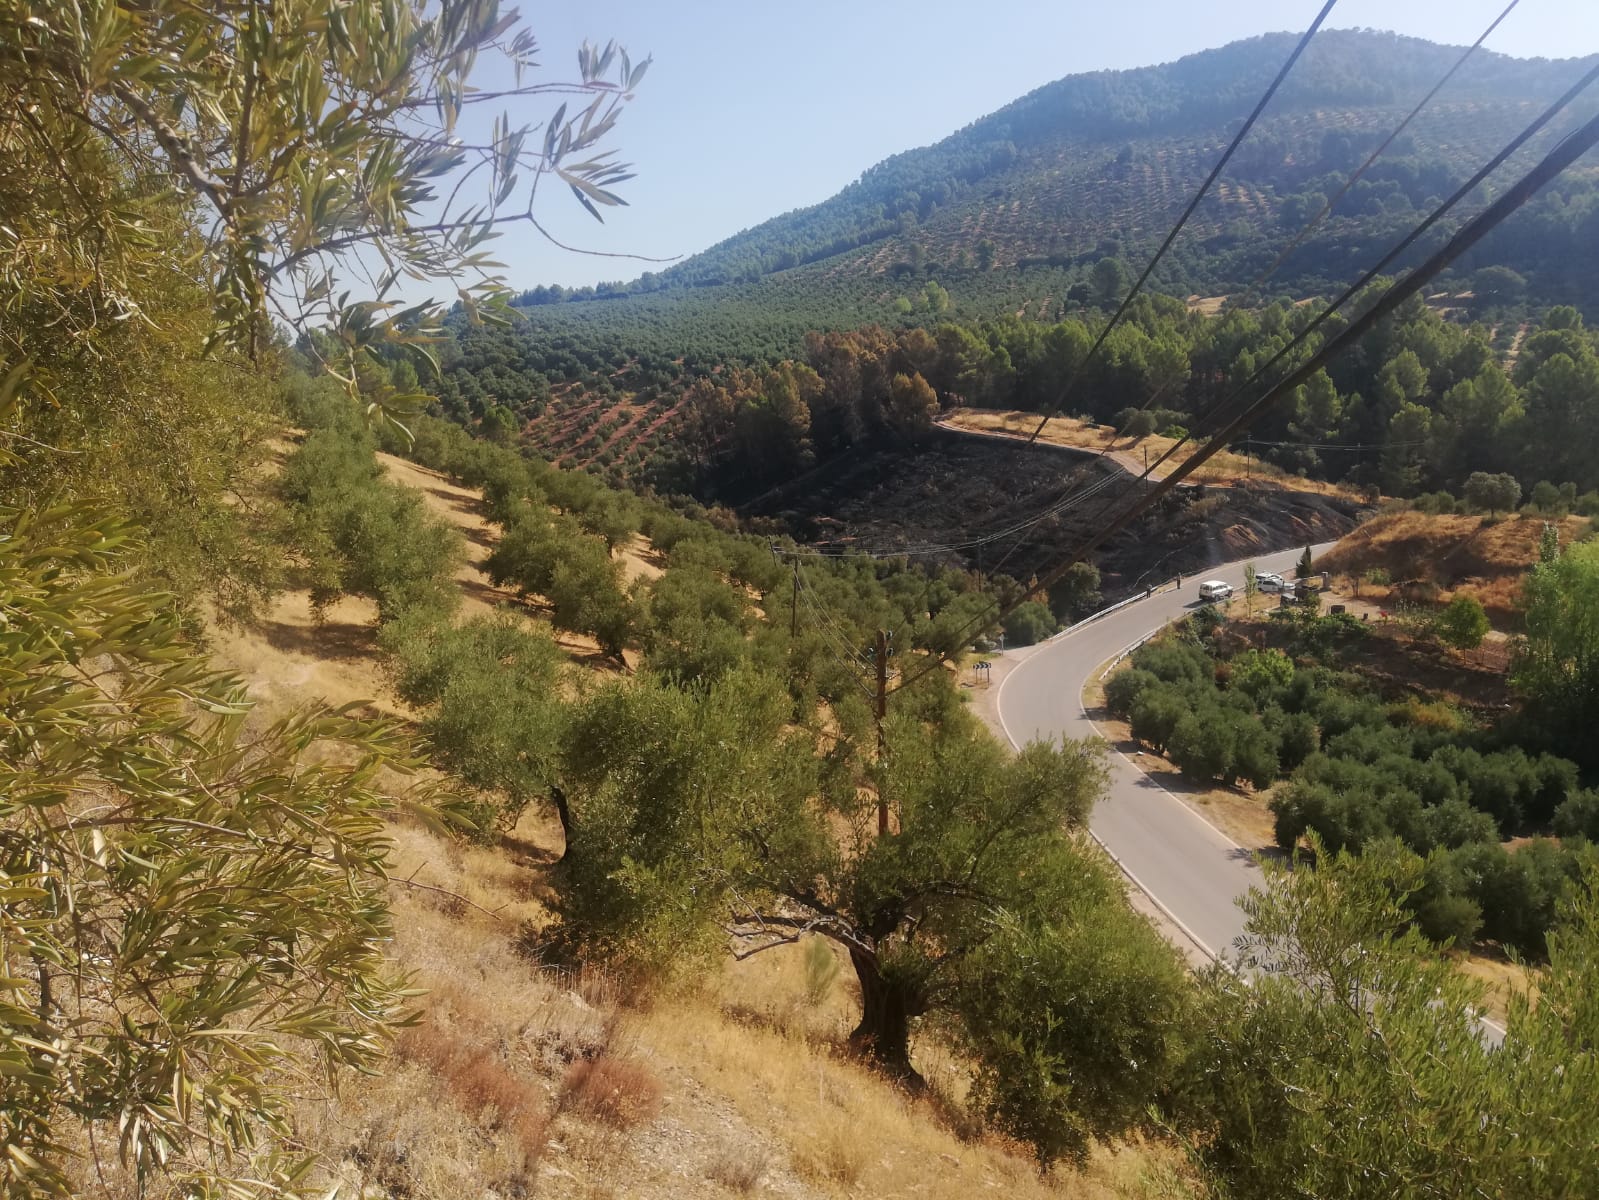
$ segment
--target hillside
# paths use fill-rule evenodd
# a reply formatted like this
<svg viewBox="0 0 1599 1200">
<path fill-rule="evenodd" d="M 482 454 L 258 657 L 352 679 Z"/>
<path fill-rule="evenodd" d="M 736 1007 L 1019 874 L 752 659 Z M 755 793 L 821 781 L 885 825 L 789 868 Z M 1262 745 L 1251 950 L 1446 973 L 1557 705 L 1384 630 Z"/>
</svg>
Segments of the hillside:
<svg viewBox="0 0 1599 1200">
<path fill-rule="evenodd" d="M 531 289 L 520 299 L 537 329 L 601 336 L 620 323 L 670 328 L 688 353 L 710 352 L 727 331 L 696 328 L 707 317 L 753 327 L 792 353 L 795 324 L 830 327 L 891 318 L 931 280 L 938 281 L 964 316 L 1015 314 L 1050 320 L 1099 295 L 1088 269 L 1107 256 L 1136 262 L 1153 246 L 1213 164 L 1226 139 L 1290 51 L 1293 35 L 1275 33 L 1144 69 L 1070 76 L 1027 95 L 931 146 L 892 156 L 824 203 L 777 217 L 658 273 L 596 290 Z M 1176 294 L 1222 295 L 1246 284 L 1457 59 L 1460 49 L 1376 32 L 1334 31 L 1318 35 L 1153 282 Z M 1329 220 L 1290 257 L 1266 292 L 1299 296 L 1350 278 L 1405 226 L 1472 172 L 1581 72 L 1582 62 L 1515 59 L 1481 50 L 1340 203 Z M 1596 169 L 1578 169 L 1456 267 L 1462 273 L 1496 262 L 1512 264 L 1541 302 L 1594 303 L 1592 285 L 1571 254 L 1592 237 Z M 1576 121 L 1568 112 L 1533 145 L 1548 146 Z"/>
<path fill-rule="evenodd" d="M 1518 605 L 1522 581 L 1529 567 L 1538 561 L 1539 545 L 1546 521 L 1534 514 L 1498 519 L 1481 515 L 1439 514 L 1405 511 L 1383 514 L 1359 527 L 1318 560 L 1318 567 L 1341 575 L 1361 575 L 1377 569 L 1392 583 L 1374 590 L 1380 595 L 1388 587 L 1393 597 L 1425 603 L 1444 601 L 1460 591 L 1477 596 L 1498 625 L 1512 627 L 1521 620 Z M 1562 545 L 1570 545 L 1586 537 L 1593 522 L 1583 517 L 1554 517 Z"/>
<path fill-rule="evenodd" d="M 957 1199 L 986 1189 L 1041 1199 L 1065 1189 L 1090 1200 L 1176 1200 L 1199 1194 L 1175 1150 L 1155 1145 L 1096 1150 L 1084 1168 L 1044 1179 L 1016 1145 L 974 1135 L 962 1116 L 959 1065 L 930 1037 L 917 1049 L 933 1084 L 926 1097 L 913 1097 L 838 1050 L 852 1020 L 847 967 L 816 986 L 810 943 L 710 973 L 698 985 L 643 1004 L 607 971 L 542 968 L 525 953 L 528 932 L 555 921 L 562 829 L 549 813 L 531 813 L 492 846 L 470 845 L 405 820 L 391 821 L 394 935 L 387 959 L 419 988 L 416 1027 L 404 1032 L 380 1077 L 347 1081 L 335 1103 L 307 1099 L 295 1112 L 304 1146 L 324 1156 L 323 1187 L 338 1185 L 362 1196 L 533 1195 L 570 1198 L 753 1194 L 811 1200 L 855 1194 L 858 1189 Z M 209 633 L 219 664 L 238 672 L 260 702 L 253 721 L 279 716 L 292 704 L 368 702 L 374 711 L 415 719 L 415 711 L 397 697 L 376 636 L 375 605 L 349 596 L 316 619 L 304 590 L 289 590 L 249 627 L 214 626 Z M 387 479 L 415 491 L 471 548 L 456 574 L 463 621 L 508 604 L 533 627 L 544 625 L 537 612 L 488 581 L 481 564 L 498 539 L 482 494 L 402 457 L 379 455 Z M 593 641 L 550 630 L 585 675 L 613 675 L 616 668 L 593 655 Z M 660 556 L 641 538 L 620 553 L 630 577 L 658 578 Z M 605 1065 L 590 1085 L 583 1070 L 590 1061 Z"/>
<path fill-rule="evenodd" d="M 1315 865 L 1261 864 L 1238 949 L 1264 972 L 1194 971 L 1143 912 L 1093 822 L 1129 799 L 1165 875 L 1197 856 L 1146 795 L 1116 796 L 1114 757 L 1070 725 L 1012 749 L 981 726 L 967 665 L 996 621 L 1013 647 L 1175 567 L 1337 533 L 1377 489 L 1441 513 L 1469 503 L 1599 512 L 1599 461 L 1590 454 L 1599 344 L 1575 308 L 1501 313 L 1496 333 L 1449 322 L 1418 299 L 1251 433 L 1282 475 L 1186 487 L 1036 601 L 1014 577 L 1095 521 L 1086 504 L 1139 486 L 1113 458 L 936 427 L 941 411 L 1031 411 L 1078 384 L 1073 421 L 1174 440 L 1311 316 L 1296 304 L 1221 311 L 1152 293 L 1090 364 L 1095 294 L 1079 320 L 931 322 L 963 301 L 909 260 L 893 326 L 821 331 L 803 294 L 804 359 L 769 354 L 753 321 L 725 360 L 678 341 L 668 323 L 538 345 L 489 319 L 450 343 L 434 335 L 435 305 L 393 303 L 388 281 L 473 280 L 461 303 L 498 290 L 481 238 L 497 219 L 538 222 L 553 172 L 594 212 L 629 175 L 607 136 L 649 66 L 612 43 L 530 64 L 535 32 L 492 0 L 283 4 L 157 0 L 131 7 L 16 0 L 0 5 L 0 1140 L 5 1200 L 336 1196 L 366 1200 L 1047 1195 L 1176 1200 L 1368 1195 L 1583 1196 L 1599 1173 L 1599 788 L 1599 668 L 1582 637 L 1599 609 L 1599 542 L 1546 553 L 1532 573 L 1517 708 L 1484 727 L 1444 703 L 1392 703 L 1335 668 L 1368 621 L 1278 608 L 1291 653 L 1217 640 L 1226 626 L 1174 589 L 1055 644 L 1097 654 L 1149 616 L 1194 610 L 1194 635 L 1140 647 L 1127 696 L 1131 732 L 1200 780 L 1287 783 L 1273 839 L 1313 845 Z M 1526 954 L 1537 1005 L 1510 1005 L 1503 1053 L 1483 1053 L 1480 990 L 1451 969 L 1439 946 L 1489 940 Z M 1151 82 L 1088 107 L 1126 133 L 1144 119 L 1183 135 L 1177 100 Z M 536 452 L 538 420 L 585 466 L 664 452 L 629 490 Z M 543 138 L 501 123 L 470 142 L 463 105 L 516 97 Z M 784 522 L 832 546 L 939 538 L 917 555 L 827 554 L 784 537 Z M 1467 650 L 1486 620 L 1463 603 L 1437 632 Z M 1047 711 L 1075 710 L 1078 688 L 1043 678 Z M 1573 205 L 1540 246 L 1587 217 Z M 1232 920 L 1235 886 L 1206 893 Z"/>
<path fill-rule="evenodd" d="M 741 406 L 762 389 L 727 383 L 727 371 L 794 361 L 839 378 L 830 390 L 849 391 L 850 357 L 873 353 L 886 334 L 901 345 L 858 421 L 869 437 L 884 434 L 877 412 L 893 372 L 924 375 L 942 405 L 1042 411 L 1076 383 L 1074 412 L 1102 424 L 1160 397 L 1161 432 L 1218 399 L 1313 315 L 1307 299 L 1349 281 L 1582 72 L 1584 64 L 1477 54 L 1256 294 L 1239 295 L 1459 55 L 1459 49 L 1365 31 L 1320 35 L 1151 281 L 1153 296 L 1112 339 L 1094 376 L 1076 381 L 1070 365 L 1221 151 L 1226 137 L 1293 44 L 1285 34 L 1256 38 L 1160 66 L 1066 77 L 934 144 L 890 158 L 824 204 L 769 220 L 661 273 L 597 289 L 534 288 L 521 294 L 507 327 L 452 317 L 439 388 L 445 413 L 469 421 L 501 406 L 511 428 L 553 460 L 663 491 L 718 498 L 717 459 L 742 455 L 726 429 L 695 428 L 686 393 L 695 380 L 712 379 Z M 1266 458 L 1287 473 L 1409 496 L 1432 487 L 1455 491 L 1472 469 L 1513 471 L 1528 489 L 1541 479 L 1593 488 L 1579 457 L 1524 443 L 1573 444 L 1540 419 L 1470 437 L 1456 410 L 1422 430 L 1402 400 L 1439 414 L 1448 392 L 1496 361 L 1525 389 L 1533 373 L 1521 359 L 1556 305 L 1575 305 L 1562 327 L 1576 327 L 1599 300 L 1587 261 L 1599 234 L 1599 166 L 1590 154 L 1441 277 L 1427 302 L 1404 312 L 1398 337 L 1383 330 L 1329 371 L 1338 394 L 1322 393 L 1314 411 L 1281 413 L 1260 423 Z M 1558 117 L 1503 173 L 1521 169 L 1588 112 L 1580 103 Z M 849 330 L 861 335 L 848 355 L 818 353 L 815 338 Z M 838 433 L 810 429 L 817 462 L 837 447 Z M 1496 387 L 1485 397 L 1513 423 L 1516 409 Z M 913 345 L 925 332 L 939 342 L 937 354 Z M 1412 350 L 1429 378 L 1397 359 Z"/>
<path fill-rule="evenodd" d="M 742 506 L 753 515 L 780 522 L 796 538 L 826 550 L 862 549 L 1008 574 L 1021 581 L 1049 569 L 1124 505 L 1139 485 L 1121 466 L 1082 451 L 1023 445 L 942 428 L 916 446 L 855 450 Z M 1115 600 L 1146 583 L 1248 556 L 1323 541 L 1352 531 L 1364 509 L 1358 500 L 1256 480 L 1182 488 L 1093 555 L 1107 599 Z"/>
</svg>

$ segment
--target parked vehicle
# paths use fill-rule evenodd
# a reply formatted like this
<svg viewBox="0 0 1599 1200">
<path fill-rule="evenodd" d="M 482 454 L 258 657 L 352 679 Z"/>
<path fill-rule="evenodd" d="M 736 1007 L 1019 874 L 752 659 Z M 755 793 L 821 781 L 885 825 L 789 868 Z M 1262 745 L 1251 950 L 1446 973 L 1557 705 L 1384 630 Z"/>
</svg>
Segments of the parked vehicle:
<svg viewBox="0 0 1599 1200">
<path fill-rule="evenodd" d="M 1199 588 L 1200 600 L 1208 602 L 1230 599 L 1234 592 L 1234 588 L 1226 582 L 1217 580 L 1202 582 Z"/>
<path fill-rule="evenodd" d="M 1278 573 L 1258 573 L 1256 580 L 1259 590 L 1263 592 L 1283 592 L 1288 590 L 1288 585 L 1284 577 Z"/>
</svg>

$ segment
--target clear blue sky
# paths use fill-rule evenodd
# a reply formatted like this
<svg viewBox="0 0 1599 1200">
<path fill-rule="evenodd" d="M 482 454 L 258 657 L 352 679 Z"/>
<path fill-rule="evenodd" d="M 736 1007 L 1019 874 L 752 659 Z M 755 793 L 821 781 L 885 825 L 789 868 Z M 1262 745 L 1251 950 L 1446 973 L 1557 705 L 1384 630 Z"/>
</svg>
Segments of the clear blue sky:
<svg viewBox="0 0 1599 1200">
<path fill-rule="evenodd" d="M 539 35 L 546 75 L 575 75 L 575 47 L 585 38 L 600 42 L 613 37 L 637 59 L 652 53 L 656 61 L 611 140 L 640 176 L 623 186 L 630 208 L 609 211 L 602 227 L 553 186 L 541 198 L 542 213 L 555 235 L 592 249 L 662 256 L 690 254 L 779 213 L 822 201 L 889 154 L 933 142 L 1048 81 L 1083 71 L 1148 65 L 1265 32 L 1304 29 L 1322 0 L 821 0 L 796 5 L 760 0 L 592 0 L 542 4 L 524 0 L 522 14 Z M 1381 28 L 1452 44 L 1470 44 L 1507 0 L 1340 0 L 1327 26 Z M 1524 0 L 1487 43 L 1488 48 L 1517 56 L 1576 57 L 1599 51 L 1599 0 Z M 493 244 L 515 288 L 633 278 L 651 264 L 592 258 L 558 251 L 522 227 Z M 513 123 L 540 119 L 542 108 L 513 113 Z"/>
</svg>

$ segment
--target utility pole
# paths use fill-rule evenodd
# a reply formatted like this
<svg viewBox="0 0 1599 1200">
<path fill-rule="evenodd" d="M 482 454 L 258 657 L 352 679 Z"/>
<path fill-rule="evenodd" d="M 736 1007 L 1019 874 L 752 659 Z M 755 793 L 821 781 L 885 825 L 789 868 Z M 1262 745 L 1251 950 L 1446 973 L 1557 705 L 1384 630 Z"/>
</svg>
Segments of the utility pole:
<svg viewBox="0 0 1599 1200">
<path fill-rule="evenodd" d="M 800 574 L 798 558 L 793 561 L 791 604 L 791 639 L 797 639 L 797 602 L 800 585 Z"/>
<path fill-rule="evenodd" d="M 876 682 L 875 700 L 876 750 L 877 762 L 881 764 L 885 755 L 884 722 L 887 713 L 888 651 L 889 633 L 880 629 L 877 634 L 875 652 Z M 878 836 L 885 836 L 889 829 L 888 803 L 883 791 L 882 781 L 879 777 L 878 790 Z"/>
</svg>

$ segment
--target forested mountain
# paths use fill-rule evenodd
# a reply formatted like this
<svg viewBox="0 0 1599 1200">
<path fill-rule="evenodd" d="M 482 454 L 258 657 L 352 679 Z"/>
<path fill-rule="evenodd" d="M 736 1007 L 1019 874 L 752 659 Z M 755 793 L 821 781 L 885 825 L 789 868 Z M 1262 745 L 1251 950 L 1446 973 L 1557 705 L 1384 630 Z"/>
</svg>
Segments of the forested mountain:
<svg viewBox="0 0 1599 1200">
<path fill-rule="evenodd" d="M 1020 312 L 1054 319 L 1119 281 L 1091 276 L 1102 258 L 1136 265 L 1164 233 L 1291 49 L 1293 37 L 1275 33 L 1144 69 L 1075 75 L 1045 86 L 935 144 L 890 157 L 824 203 L 778 216 L 659 273 L 590 289 L 532 288 L 518 302 L 529 308 L 575 299 L 604 302 L 530 314 L 544 336 L 570 328 L 601 337 L 624 325 L 664 332 L 684 350 L 714 354 L 733 336 L 791 354 L 804 330 L 896 318 L 923 307 L 928 282 L 938 283 L 955 309 L 975 317 Z M 1158 272 L 1155 285 L 1175 294 L 1227 295 L 1249 284 L 1458 58 L 1461 49 L 1378 32 L 1334 31 L 1318 35 Z M 1262 291 L 1297 298 L 1348 280 L 1390 245 L 1399 232 L 1471 174 L 1592 63 L 1516 59 L 1480 50 L 1289 258 Z M 1458 274 L 1500 262 L 1524 275 L 1539 303 L 1599 304 L 1599 290 L 1579 248 L 1599 241 L 1599 166 L 1574 170 L 1458 265 Z M 1562 135 L 1588 108 L 1577 104 L 1505 168 L 1505 178 Z"/>
<path fill-rule="evenodd" d="M 829 201 L 770 220 L 662 273 L 659 282 L 699 285 L 745 280 L 888 239 L 896 251 L 920 245 L 928 255 L 945 259 L 990 238 L 1000 265 L 1042 255 L 1065 259 L 1096 251 L 1103 237 L 1139 239 L 1159 231 L 1278 70 L 1295 39 L 1280 33 L 1240 42 L 1161 66 L 1071 76 L 1039 89 L 936 144 L 887 158 Z M 1386 34 L 1334 30 L 1315 39 L 1227 176 L 1229 184 L 1206 209 L 1200 237 L 1227 234 L 1230 223 L 1243 220 L 1257 234 L 1305 213 L 1305 193 L 1338 186 L 1391 126 L 1456 61 L 1459 49 Z M 1404 214 L 1456 183 L 1526 121 L 1530 104 L 1551 100 L 1579 74 L 1578 64 L 1518 60 L 1481 51 L 1338 210 L 1343 218 Z M 849 257 L 852 269 L 882 267 L 882 254 Z"/>
<path fill-rule="evenodd" d="M 1072 76 L 1042 88 L 932 146 L 888 158 L 826 203 L 780 216 L 654 276 L 572 292 L 537 287 L 520 295 L 510 327 L 477 327 L 458 316 L 440 399 L 465 420 L 490 413 L 560 460 L 663 487 L 732 497 L 715 476 L 772 483 L 861 441 L 913 431 L 938 404 L 1045 410 L 1071 385 L 1088 343 L 1294 45 L 1289 35 L 1266 35 L 1156 67 Z M 1152 409 L 1156 429 L 1181 424 L 1253 375 L 1315 312 L 1298 304 L 1353 280 L 1593 64 L 1476 54 L 1344 195 L 1338 193 L 1411 108 L 1460 58 L 1461 49 L 1369 31 L 1318 35 L 1149 284 L 1161 297 L 1139 306 L 1074 388 L 1076 414 L 1107 423 L 1136 408 Z M 1519 394 L 1548 354 L 1514 362 L 1558 306 L 1577 373 L 1564 382 L 1544 380 L 1575 413 L 1590 352 L 1581 317 L 1599 315 L 1599 281 L 1590 248 L 1599 243 L 1599 168 L 1590 155 L 1445 273 L 1426 313 L 1418 302 L 1379 338 L 1253 432 L 1280 467 L 1411 496 L 1433 488 L 1458 493 L 1473 471 L 1512 472 L 1528 490 L 1543 480 L 1589 492 L 1599 480 L 1566 452 L 1565 423 L 1533 419 L 1545 400 Z M 1501 187 L 1593 110 L 1590 96 L 1570 106 L 1501 171 Z M 1463 415 L 1461 387 L 1493 384 L 1492 417 Z M 1296 234 L 1333 199 L 1332 213 L 1289 253 Z M 857 330 L 844 353 L 827 338 Z M 1258 287 L 1250 286 L 1282 254 L 1281 267 Z"/>
</svg>

